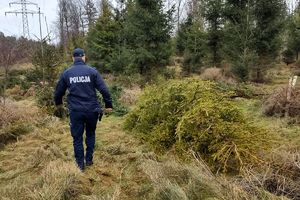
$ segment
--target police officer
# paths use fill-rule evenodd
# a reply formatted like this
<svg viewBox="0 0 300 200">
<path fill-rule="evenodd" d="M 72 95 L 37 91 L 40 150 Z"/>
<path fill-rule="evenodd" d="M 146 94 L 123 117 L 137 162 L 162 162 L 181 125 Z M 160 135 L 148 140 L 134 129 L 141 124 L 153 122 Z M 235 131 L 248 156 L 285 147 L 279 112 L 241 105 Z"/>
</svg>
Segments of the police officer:
<svg viewBox="0 0 300 200">
<path fill-rule="evenodd" d="M 112 100 L 108 89 L 102 78 L 96 69 L 85 64 L 85 54 L 83 49 L 77 48 L 73 52 L 73 65 L 63 72 L 57 85 L 54 98 L 57 109 L 62 109 L 62 99 L 67 89 L 69 93 L 67 98 L 68 106 L 70 113 L 70 124 L 71 134 L 73 138 L 73 144 L 75 157 L 78 167 L 83 171 L 85 167 L 93 164 L 93 155 L 95 143 L 95 132 L 99 114 L 102 112 L 96 93 L 97 89 L 103 97 L 105 104 L 105 112 L 112 112 Z M 83 136 L 84 128 L 86 132 L 86 154 L 84 160 Z"/>
</svg>

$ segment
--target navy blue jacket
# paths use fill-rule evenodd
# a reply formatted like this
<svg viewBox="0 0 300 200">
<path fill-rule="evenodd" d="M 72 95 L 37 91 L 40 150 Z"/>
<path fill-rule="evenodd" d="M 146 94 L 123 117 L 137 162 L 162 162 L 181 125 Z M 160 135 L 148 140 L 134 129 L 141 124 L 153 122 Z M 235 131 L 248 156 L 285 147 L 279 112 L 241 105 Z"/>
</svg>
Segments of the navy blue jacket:
<svg viewBox="0 0 300 200">
<path fill-rule="evenodd" d="M 67 98 L 68 104 L 69 111 L 99 112 L 101 108 L 98 99 L 96 95 L 96 89 L 102 94 L 105 104 L 105 108 L 112 108 L 112 100 L 108 89 L 102 78 L 96 69 L 86 65 L 81 59 L 77 59 L 72 66 L 63 72 L 57 85 L 54 96 L 55 104 L 58 105 L 62 104 L 62 99 L 65 93 L 68 88 L 69 93 Z"/>
</svg>

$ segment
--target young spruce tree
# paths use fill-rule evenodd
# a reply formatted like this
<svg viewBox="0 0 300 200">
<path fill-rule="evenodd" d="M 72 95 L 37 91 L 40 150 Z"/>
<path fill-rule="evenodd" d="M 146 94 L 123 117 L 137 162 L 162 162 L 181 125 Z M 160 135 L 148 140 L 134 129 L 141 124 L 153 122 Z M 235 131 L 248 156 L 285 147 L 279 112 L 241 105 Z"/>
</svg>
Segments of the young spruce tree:
<svg viewBox="0 0 300 200">
<path fill-rule="evenodd" d="M 299 60 L 300 48 L 300 7 L 299 3 L 294 13 L 290 14 L 287 21 L 288 21 L 287 26 L 287 34 L 286 43 L 287 49 L 283 52 L 284 60 L 287 64 L 288 64 L 296 60 L 297 61 Z"/>
<path fill-rule="evenodd" d="M 284 23 L 286 9 L 286 5 L 284 0 L 256 0 L 254 8 L 255 22 L 254 36 L 255 40 L 255 50 L 258 56 L 258 63 L 253 69 L 253 77 L 254 81 L 259 82 L 264 81 L 264 74 L 278 56 L 278 54 L 281 48 L 282 41 L 281 37 L 282 30 Z"/>
<path fill-rule="evenodd" d="M 222 59 L 223 37 L 224 13 L 224 1 L 222 0 L 206 0 L 205 3 L 205 10 L 204 15 L 206 22 L 207 20 L 208 28 L 208 44 L 210 55 L 211 65 L 216 67 L 220 67 Z"/>
<path fill-rule="evenodd" d="M 170 36 L 172 28 L 172 16 L 173 10 L 164 11 L 162 0 L 132 0 L 127 3 L 127 12 L 125 16 L 124 29 L 124 35 L 126 44 L 126 48 L 131 57 L 130 66 L 130 70 L 144 75 L 153 70 L 157 70 L 167 65 L 170 56 L 172 52 L 170 40 Z"/>
<path fill-rule="evenodd" d="M 176 46 L 178 55 L 183 55 L 184 59 L 183 66 L 183 72 L 187 74 L 199 72 L 204 63 L 204 59 L 206 55 L 207 51 L 206 38 L 206 34 L 203 30 L 203 24 L 195 16 L 190 14 L 187 18 L 185 22 L 180 25 L 177 35 L 177 41 Z"/>
<path fill-rule="evenodd" d="M 112 54 L 116 51 L 116 47 L 119 42 L 119 34 L 121 27 L 119 23 L 115 18 L 112 12 L 109 4 L 107 0 L 102 0 L 102 9 L 101 14 L 97 20 L 94 26 L 90 27 L 90 30 L 87 37 L 87 50 L 89 58 L 96 67 L 101 68 L 98 70 L 105 71 L 111 71 L 111 67 L 110 65 L 112 61 Z"/>
<path fill-rule="evenodd" d="M 256 65 L 257 56 L 256 56 L 254 48 L 254 36 L 253 34 L 255 25 L 254 20 L 253 10 L 254 4 L 254 0 L 227 0 L 225 7 L 225 18 L 227 22 L 224 28 L 224 51 L 226 55 L 227 59 L 232 65 L 232 72 L 242 81 L 247 81 L 249 77 L 250 70 L 252 66 Z"/>
</svg>

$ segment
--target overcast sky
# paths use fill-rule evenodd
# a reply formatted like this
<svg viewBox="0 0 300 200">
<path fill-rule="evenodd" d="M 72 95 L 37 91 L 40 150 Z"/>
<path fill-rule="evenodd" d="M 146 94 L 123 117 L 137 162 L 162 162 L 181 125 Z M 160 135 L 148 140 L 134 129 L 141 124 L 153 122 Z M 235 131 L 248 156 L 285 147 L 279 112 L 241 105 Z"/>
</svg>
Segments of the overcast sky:
<svg viewBox="0 0 300 200">
<path fill-rule="evenodd" d="M 10 11 L 22 9 L 20 5 L 13 5 L 9 8 L 9 2 L 15 2 L 21 0 L 0 0 L 0 32 L 2 32 L 6 35 L 22 36 L 23 32 L 22 19 L 22 15 L 20 14 L 17 15 L 13 14 L 7 14 L 5 17 L 5 12 Z M 54 38 L 54 23 L 57 17 L 57 0 L 27 0 L 31 2 L 36 3 L 40 6 L 42 14 L 44 12 L 44 17 L 42 17 L 42 28 L 43 36 L 46 36 L 47 32 L 45 22 L 45 16 L 46 16 L 49 29 L 50 32 L 52 32 L 51 36 L 55 43 L 56 38 Z M 35 35 L 39 37 L 39 26 L 38 15 L 31 16 L 31 13 L 28 17 L 29 28 L 30 32 L 30 36 L 32 39 L 36 39 Z M 28 6 L 28 9 L 37 11 L 37 8 L 34 6 Z"/>
</svg>

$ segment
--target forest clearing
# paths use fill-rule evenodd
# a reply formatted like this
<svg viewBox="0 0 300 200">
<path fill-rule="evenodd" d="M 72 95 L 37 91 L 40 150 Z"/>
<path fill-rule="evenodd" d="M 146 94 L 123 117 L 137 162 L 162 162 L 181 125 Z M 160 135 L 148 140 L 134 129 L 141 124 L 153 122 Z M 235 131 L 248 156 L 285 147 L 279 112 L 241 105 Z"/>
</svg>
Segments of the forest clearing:
<svg viewBox="0 0 300 200">
<path fill-rule="evenodd" d="M 298 199 L 299 190 L 296 173 L 299 173 L 299 138 L 300 127 L 296 125 L 290 125 L 289 120 L 282 118 L 264 116 L 260 111 L 262 103 L 258 98 L 251 99 L 239 98 L 234 100 L 246 114 L 254 119 L 252 123 L 265 128 L 275 136 L 280 136 L 280 143 L 274 146 L 269 155 L 268 168 L 261 163 L 262 171 L 255 171 L 254 166 L 246 169 L 239 175 L 225 175 L 219 172 L 215 174 L 206 163 L 193 152 L 188 152 L 186 161 L 171 149 L 164 153 L 155 150 L 146 143 L 140 141 L 132 134 L 123 130 L 124 117 L 108 116 L 98 125 L 96 136 L 95 165 L 89 168 L 82 174 L 73 162 L 72 138 L 69 132 L 68 120 L 60 120 L 44 113 L 37 107 L 33 97 L 22 97 L 19 101 L 11 100 L 7 102 L 7 110 L 1 110 L 1 117 L 10 116 L 15 122 L 1 130 L 1 160 L 0 191 L 2 199 L 284 199 L 290 195 Z M 281 86 L 286 76 L 284 75 L 277 81 L 282 83 L 275 85 L 265 85 L 267 91 L 272 91 L 274 87 Z M 133 89 L 131 95 L 122 98 L 131 101 L 141 90 Z M 17 91 L 12 91 L 13 95 L 18 95 Z"/>
</svg>

